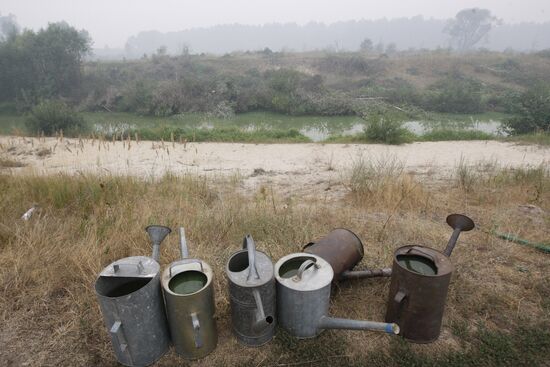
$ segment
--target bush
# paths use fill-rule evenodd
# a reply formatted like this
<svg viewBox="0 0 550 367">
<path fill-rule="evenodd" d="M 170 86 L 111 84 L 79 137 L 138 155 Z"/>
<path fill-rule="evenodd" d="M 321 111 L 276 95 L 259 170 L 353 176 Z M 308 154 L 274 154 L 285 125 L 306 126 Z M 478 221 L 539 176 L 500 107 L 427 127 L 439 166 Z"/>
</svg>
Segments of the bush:
<svg viewBox="0 0 550 367">
<path fill-rule="evenodd" d="M 550 132 L 550 84 L 546 83 L 540 83 L 525 91 L 519 98 L 519 102 L 516 108 L 515 112 L 517 116 L 504 122 L 505 127 L 508 132 L 512 134 L 523 134 L 538 131 Z"/>
<path fill-rule="evenodd" d="M 447 113 L 481 113 L 484 109 L 481 96 L 481 85 L 478 81 L 460 76 L 453 76 L 442 80 L 432 85 L 430 89 L 424 96 L 423 107 L 428 110 Z"/>
<path fill-rule="evenodd" d="M 80 131 L 84 126 L 84 119 L 67 104 L 58 100 L 51 100 L 42 102 L 34 107 L 32 109 L 26 121 L 26 124 L 29 131 L 35 133 L 43 133 L 46 135 L 51 135 L 57 132 L 62 131 L 70 134 Z"/>
<path fill-rule="evenodd" d="M 365 135 L 368 141 L 390 144 L 402 144 L 411 141 L 412 134 L 410 131 L 403 127 L 403 122 L 398 121 L 389 117 L 383 117 L 379 115 L 374 115 L 369 118 L 368 125 L 365 130 Z"/>
</svg>

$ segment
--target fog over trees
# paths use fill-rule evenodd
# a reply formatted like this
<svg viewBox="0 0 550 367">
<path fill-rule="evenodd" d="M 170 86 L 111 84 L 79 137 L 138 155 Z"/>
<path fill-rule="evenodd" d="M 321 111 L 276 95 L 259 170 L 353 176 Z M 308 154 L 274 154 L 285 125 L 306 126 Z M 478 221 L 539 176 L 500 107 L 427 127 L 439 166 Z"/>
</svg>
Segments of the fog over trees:
<svg viewBox="0 0 550 367">
<path fill-rule="evenodd" d="M 471 45 L 455 44 L 456 39 L 449 32 L 451 23 L 460 19 L 458 14 L 454 20 L 428 19 L 418 16 L 410 18 L 348 21 L 328 24 L 312 22 L 302 26 L 294 23 L 279 23 L 260 25 L 222 25 L 206 28 L 196 28 L 175 32 L 144 31 L 128 39 L 125 50 L 110 50 L 111 54 L 123 53 L 127 57 L 138 57 L 156 52 L 161 46 L 165 46 L 168 54 L 181 54 L 182 52 L 223 54 L 234 51 L 259 50 L 266 48 L 276 51 L 288 50 L 297 51 L 325 50 L 340 51 L 357 51 L 365 39 L 371 40 L 372 46 L 393 44 L 398 50 L 446 48 L 451 47 L 458 49 L 481 48 L 497 51 L 512 50 L 526 52 L 550 48 L 550 22 L 540 23 L 498 24 L 492 17 L 485 22 L 492 22 L 491 28 Z M 109 56 L 109 50 L 96 50 L 96 56 Z M 488 25 L 483 23 L 481 30 Z"/>
</svg>

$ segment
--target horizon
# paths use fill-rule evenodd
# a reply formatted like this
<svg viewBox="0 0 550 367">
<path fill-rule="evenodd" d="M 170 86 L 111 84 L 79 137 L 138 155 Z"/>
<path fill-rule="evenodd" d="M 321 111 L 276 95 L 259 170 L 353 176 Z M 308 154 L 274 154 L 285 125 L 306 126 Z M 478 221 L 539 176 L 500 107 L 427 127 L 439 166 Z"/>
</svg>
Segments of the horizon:
<svg viewBox="0 0 550 367">
<path fill-rule="evenodd" d="M 234 25 L 253 26 L 276 24 L 294 24 L 302 26 L 312 23 L 324 24 L 328 26 L 342 22 L 405 19 L 420 17 L 427 20 L 444 20 L 454 17 L 457 12 L 465 8 L 480 8 L 489 9 L 492 15 L 500 19 L 506 24 L 534 23 L 539 24 L 550 22 L 550 12 L 546 11 L 549 6 L 546 1 L 534 0 L 519 2 L 487 0 L 475 1 L 452 1 L 422 0 L 403 4 L 396 0 L 389 0 L 382 4 L 372 1 L 347 0 L 338 2 L 305 0 L 297 4 L 289 0 L 274 2 L 263 2 L 260 10 L 257 1 L 238 0 L 230 4 L 217 0 L 204 1 L 200 3 L 192 1 L 179 2 L 172 0 L 162 0 L 154 2 L 125 0 L 114 3 L 104 0 L 99 0 L 89 5 L 79 6 L 74 1 L 64 0 L 49 1 L 46 6 L 41 2 L 34 0 L 7 0 L 0 10 L 0 14 L 5 15 L 13 14 L 21 27 L 36 30 L 45 27 L 49 23 L 64 21 L 76 28 L 88 31 L 93 41 L 93 48 L 98 49 L 108 48 L 113 49 L 123 48 L 129 38 L 143 32 L 156 31 L 162 33 L 167 33 Z M 167 7 L 174 11 L 165 12 Z"/>
</svg>

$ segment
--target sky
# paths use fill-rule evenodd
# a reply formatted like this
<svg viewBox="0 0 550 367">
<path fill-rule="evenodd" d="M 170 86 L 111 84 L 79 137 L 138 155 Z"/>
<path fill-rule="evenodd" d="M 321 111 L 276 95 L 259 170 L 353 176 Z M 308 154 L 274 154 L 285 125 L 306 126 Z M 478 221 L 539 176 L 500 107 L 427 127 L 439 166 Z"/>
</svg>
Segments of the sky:
<svg viewBox="0 0 550 367">
<path fill-rule="evenodd" d="M 1 0 L 0 11 L 2 15 L 14 14 L 22 27 L 36 29 L 46 26 L 48 23 L 62 20 L 79 29 L 86 29 L 92 37 L 96 48 L 107 46 L 114 48 L 122 48 L 128 37 L 147 30 L 157 30 L 162 32 L 177 31 L 192 28 L 234 23 L 255 25 L 276 22 L 281 23 L 292 22 L 303 24 L 313 21 L 328 23 L 351 20 L 409 17 L 421 15 L 427 18 L 444 19 L 454 17 L 461 9 L 475 7 L 488 9 L 495 15 L 507 23 L 530 22 L 550 22 L 550 0 L 388 0 L 226 0 L 69 0 Z"/>
</svg>

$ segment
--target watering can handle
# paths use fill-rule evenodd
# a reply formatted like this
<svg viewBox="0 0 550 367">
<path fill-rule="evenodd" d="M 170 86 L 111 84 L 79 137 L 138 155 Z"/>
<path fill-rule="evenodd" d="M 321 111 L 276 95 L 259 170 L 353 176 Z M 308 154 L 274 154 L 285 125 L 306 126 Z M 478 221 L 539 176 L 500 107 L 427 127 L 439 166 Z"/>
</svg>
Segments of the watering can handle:
<svg viewBox="0 0 550 367">
<path fill-rule="evenodd" d="M 431 255 L 426 253 L 419 248 L 415 246 L 413 247 L 411 247 L 408 251 L 407 249 L 407 254 L 415 254 L 423 256 L 429 258 L 432 262 L 436 263 L 436 260 Z"/>
<path fill-rule="evenodd" d="M 404 305 L 406 301 L 407 295 L 404 290 L 399 290 L 394 297 L 393 301 L 396 305 L 398 311 L 397 312 L 397 320 L 394 321 L 397 323 L 399 323 L 401 319 L 401 313 Z"/>
<path fill-rule="evenodd" d="M 130 264 L 126 263 L 114 264 L 113 267 L 113 271 L 115 274 L 119 273 L 121 266 L 128 267 L 137 267 L 138 274 L 142 274 L 144 271 L 145 270 L 142 262 L 140 261 L 136 264 Z"/>
<path fill-rule="evenodd" d="M 248 255 L 249 267 L 248 265 L 249 271 L 247 277 L 247 281 L 250 281 L 252 279 L 260 279 L 259 273 L 258 273 L 256 265 L 256 252 L 254 240 L 250 234 L 247 234 L 243 240 L 243 249 L 247 250 Z"/>
<path fill-rule="evenodd" d="M 126 339 L 122 329 L 122 325 L 121 321 L 116 320 L 113 324 L 110 330 L 110 334 L 112 335 L 114 342 L 116 339 L 116 344 L 119 350 L 131 361 L 131 357 Z"/>
<path fill-rule="evenodd" d="M 169 274 L 171 278 L 172 276 L 173 267 L 174 268 L 183 265 L 184 265 L 192 263 L 198 263 L 200 266 L 200 271 L 204 273 L 202 261 L 197 259 L 185 259 L 179 261 L 178 264 L 172 264 L 169 268 Z"/>
<path fill-rule="evenodd" d="M 315 269 L 319 268 L 319 266 L 316 262 L 316 259 L 312 260 L 311 260 L 307 259 L 309 260 L 304 261 L 299 268 L 297 273 L 294 278 L 294 281 L 300 281 L 302 278 L 303 273 L 305 270 L 313 265 Z"/>
<path fill-rule="evenodd" d="M 192 313 L 191 316 L 193 329 L 194 331 L 194 337 L 195 347 L 200 349 L 203 345 L 200 329 L 200 323 L 198 318 L 197 313 Z"/>
</svg>

